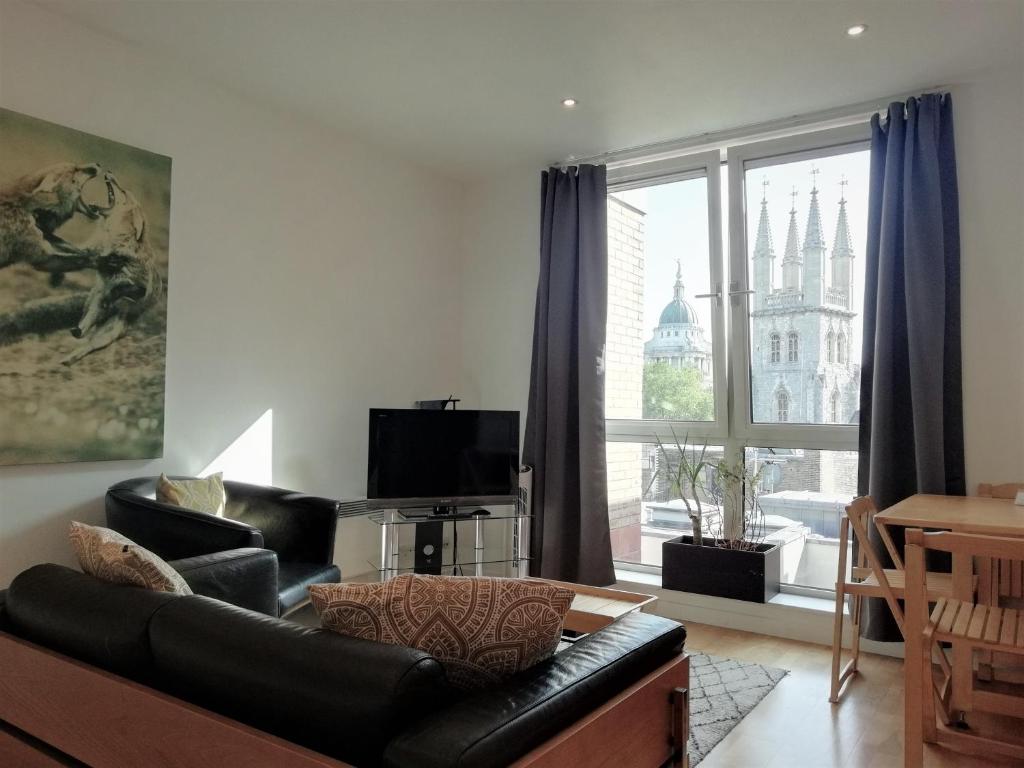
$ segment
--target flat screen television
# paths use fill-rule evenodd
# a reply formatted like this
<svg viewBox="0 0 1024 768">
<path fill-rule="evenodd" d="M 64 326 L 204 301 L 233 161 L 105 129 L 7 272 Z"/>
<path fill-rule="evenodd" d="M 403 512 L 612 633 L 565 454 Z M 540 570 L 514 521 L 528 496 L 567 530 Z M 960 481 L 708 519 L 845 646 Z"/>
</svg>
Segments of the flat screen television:
<svg viewBox="0 0 1024 768">
<path fill-rule="evenodd" d="M 448 507 L 507 503 L 518 494 L 519 442 L 519 411 L 384 409 L 370 409 L 367 494 L 368 500 L 387 508 Z"/>
</svg>

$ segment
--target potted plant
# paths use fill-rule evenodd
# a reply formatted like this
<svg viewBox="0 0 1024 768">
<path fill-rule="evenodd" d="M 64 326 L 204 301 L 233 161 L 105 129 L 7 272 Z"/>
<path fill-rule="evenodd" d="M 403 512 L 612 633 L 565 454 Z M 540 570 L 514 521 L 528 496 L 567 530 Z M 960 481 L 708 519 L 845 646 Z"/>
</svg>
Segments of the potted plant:
<svg viewBox="0 0 1024 768">
<path fill-rule="evenodd" d="M 741 460 L 734 465 L 722 459 L 712 463 L 708 458 L 707 445 L 690 447 L 685 437 L 681 443 L 673 433 L 675 446 L 667 446 L 658 440 L 659 464 L 648 486 L 648 492 L 660 476 L 667 480 L 671 495 L 679 494 L 691 522 L 692 533 L 663 542 L 662 583 L 664 588 L 754 602 L 766 602 L 778 593 L 781 569 L 781 553 L 779 545 L 765 543 L 764 516 L 758 501 L 759 487 L 763 466 L 752 472 L 745 468 Z M 705 512 L 713 508 L 718 514 L 706 526 Z"/>
</svg>

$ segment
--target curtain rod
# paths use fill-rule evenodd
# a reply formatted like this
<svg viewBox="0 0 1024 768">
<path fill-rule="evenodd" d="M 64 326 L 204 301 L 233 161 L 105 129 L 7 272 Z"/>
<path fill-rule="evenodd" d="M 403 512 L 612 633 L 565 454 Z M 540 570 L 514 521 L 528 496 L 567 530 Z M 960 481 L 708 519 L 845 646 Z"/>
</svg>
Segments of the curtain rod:
<svg viewBox="0 0 1024 768">
<path fill-rule="evenodd" d="M 752 123 L 729 129 L 692 135 L 688 137 L 640 145 L 577 158 L 570 156 L 555 166 L 561 168 L 585 164 L 602 164 L 612 167 L 637 161 L 652 162 L 690 153 L 699 149 L 711 149 L 732 143 L 748 143 L 752 141 L 773 138 L 773 134 L 788 132 L 801 128 L 811 129 L 815 128 L 838 127 L 869 118 L 872 114 L 885 110 L 891 103 L 930 93 L 947 91 L 951 86 L 939 85 L 905 93 L 844 106 L 756 123 Z"/>
</svg>

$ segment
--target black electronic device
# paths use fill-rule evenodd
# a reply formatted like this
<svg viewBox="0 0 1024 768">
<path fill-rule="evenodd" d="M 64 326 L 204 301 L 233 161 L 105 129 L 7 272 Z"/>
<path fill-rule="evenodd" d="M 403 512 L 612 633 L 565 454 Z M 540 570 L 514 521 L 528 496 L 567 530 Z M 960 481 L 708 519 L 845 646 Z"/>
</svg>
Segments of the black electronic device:
<svg viewBox="0 0 1024 768">
<path fill-rule="evenodd" d="M 394 409 L 369 409 L 367 499 L 382 508 L 432 507 L 439 512 L 460 506 L 514 503 L 518 492 L 519 446 L 519 413 L 514 411 Z"/>
<path fill-rule="evenodd" d="M 444 522 L 440 521 L 421 522 L 414 526 L 415 534 L 414 572 L 418 574 L 431 574 L 438 575 L 442 573 Z"/>
</svg>

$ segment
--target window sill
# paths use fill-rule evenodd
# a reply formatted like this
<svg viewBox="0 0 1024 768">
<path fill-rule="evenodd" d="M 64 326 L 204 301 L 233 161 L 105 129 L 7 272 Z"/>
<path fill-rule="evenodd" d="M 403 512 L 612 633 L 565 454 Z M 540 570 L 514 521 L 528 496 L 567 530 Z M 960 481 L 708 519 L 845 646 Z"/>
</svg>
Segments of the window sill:
<svg viewBox="0 0 1024 768">
<path fill-rule="evenodd" d="M 778 595 L 769 602 L 762 604 L 663 589 L 660 574 L 620 569 L 616 569 L 616 588 L 655 595 L 658 599 L 651 612 L 682 622 L 686 621 L 831 646 L 835 600 L 784 593 Z M 903 644 L 862 640 L 861 645 L 863 651 L 903 658 Z M 848 620 L 844 628 L 844 645 L 848 648 L 850 627 Z"/>
</svg>

